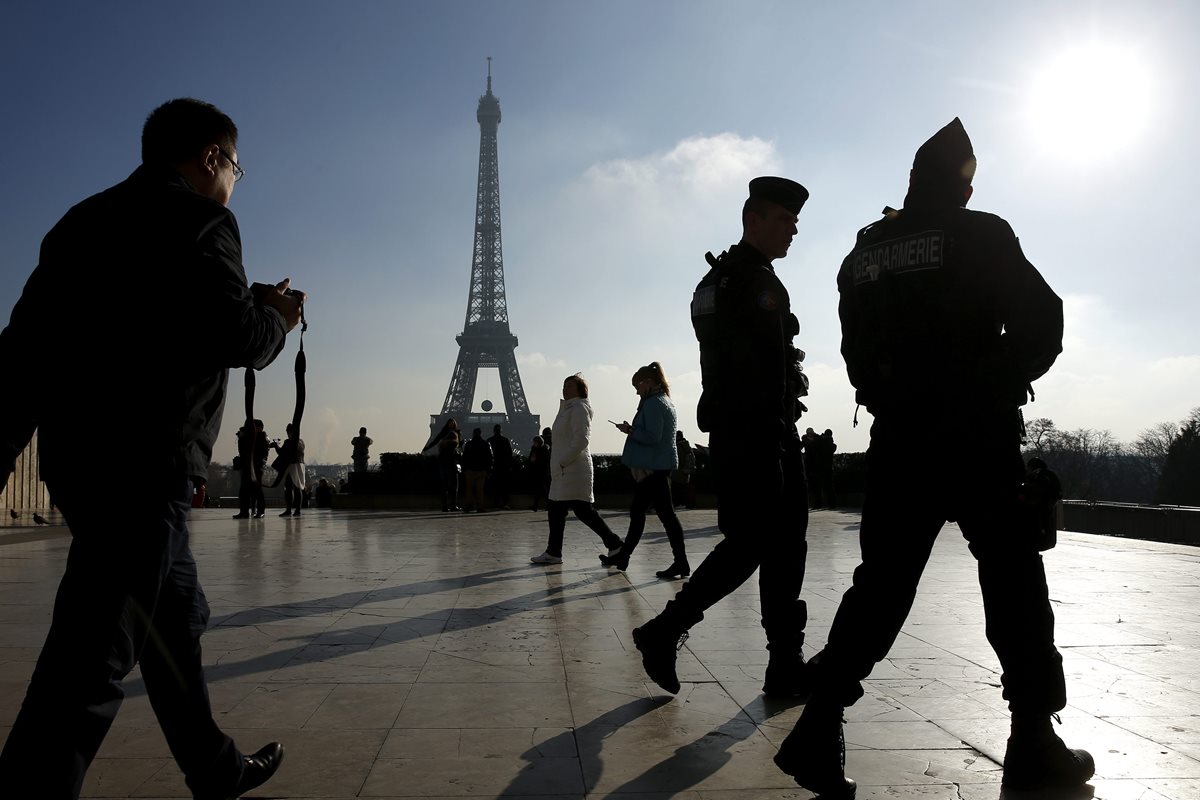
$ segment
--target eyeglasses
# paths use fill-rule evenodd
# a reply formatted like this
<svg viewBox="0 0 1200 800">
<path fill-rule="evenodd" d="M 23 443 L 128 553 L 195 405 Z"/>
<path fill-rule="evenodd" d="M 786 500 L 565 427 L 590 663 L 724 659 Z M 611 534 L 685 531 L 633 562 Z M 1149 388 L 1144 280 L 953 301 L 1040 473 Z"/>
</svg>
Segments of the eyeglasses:
<svg viewBox="0 0 1200 800">
<path fill-rule="evenodd" d="M 235 182 L 240 181 L 245 175 L 245 171 L 224 149 L 219 147 L 218 149 L 222 156 L 226 158 L 230 163 L 234 172 Z"/>
</svg>

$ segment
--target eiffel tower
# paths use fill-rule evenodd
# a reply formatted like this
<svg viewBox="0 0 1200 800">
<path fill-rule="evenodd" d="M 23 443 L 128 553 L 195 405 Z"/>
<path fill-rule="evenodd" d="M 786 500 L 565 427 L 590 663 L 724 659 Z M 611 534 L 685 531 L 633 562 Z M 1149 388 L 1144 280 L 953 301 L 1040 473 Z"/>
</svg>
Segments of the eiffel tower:
<svg viewBox="0 0 1200 800">
<path fill-rule="evenodd" d="M 501 117 L 499 101 L 492 92 L 491 61 L 488 57 L 487 91 L 479 100 L 477 118 L 481 131 L 471 280 L 464 329 L 456 338 L 460 350 L 441 413 L 431 415 L 431 433 L 436 434 L 450 417 L 455 418 L 465 438 L 469 438 L 474 427 L 481 427 L 485 438 L 491 435 L 494 424 L 501 424 L 517 451 L 527 453 L 533 437 L 540 433 L 540 417 L 530 412 L 516 362 L 515 351 L 518 341 L 509 328 L 502 257 L 497 132 Z M 506 413 L 492 413 L 493 403 L 487 398 L 480 404 L 483 414 L 472 410 L 480 368 L 497 368 Z"/>
</svg>

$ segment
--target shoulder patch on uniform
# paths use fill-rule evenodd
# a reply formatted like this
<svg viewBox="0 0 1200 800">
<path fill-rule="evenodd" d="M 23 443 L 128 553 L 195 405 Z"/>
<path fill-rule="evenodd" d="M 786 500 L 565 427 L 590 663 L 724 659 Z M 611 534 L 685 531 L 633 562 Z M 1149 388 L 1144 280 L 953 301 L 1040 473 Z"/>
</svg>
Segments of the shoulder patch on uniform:
<svg viewBox="0 0 1200 800">
<path fill-rule="evenodd" d="M 945 233 L 940 230 L 927 230 L 894 239 L 862 245 L 854 250 L 848 258 L 852 279 L 855 285 L 876 281 L 885 273 L 895 275 L 921 271 L 939 269 L 944 265 L 945 249 Z"/>
<path fill-rule="evenodd" d="M 716 286 L 712 285 L 698 287 L 694 292 L 691 305 L 691 316 L 694 318 L 698 316 L 716 314 Z"/>
</svg>

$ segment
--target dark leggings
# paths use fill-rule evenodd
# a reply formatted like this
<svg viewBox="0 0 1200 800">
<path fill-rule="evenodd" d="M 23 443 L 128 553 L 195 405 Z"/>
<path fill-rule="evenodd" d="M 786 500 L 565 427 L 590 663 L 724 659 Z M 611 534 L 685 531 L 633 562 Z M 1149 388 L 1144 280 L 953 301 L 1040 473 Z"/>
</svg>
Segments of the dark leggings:
<svg viewBox="0 0 1200 800">
<path fill-rule="evenodd" d="M 625 556 L 631 555 L 639 543 L 644 531 L 647 510 L 652 505 L 667 534 L 675 561 L 687 563 L 682 527 L 674 511 L 671 490 L 669 470 L 658 470 L 637 482 L 630 510 L 630 524 L 623 548 Z"/>
<path fill-rule="evenodd" d="M 287 509 L 293 509 L 298 512 L 301 509 L 303 497 L 303 490 L 289 478 L 285 479 L 283 488 L 284 492 L 285 505 Z"/>
<path fill-rule="evenodd" d="M 622 540 L 611 530 L 603 519 L 595 510 L 590 502 L 581 500 L 557 501 L 548 500 L 547 505 L 550 530 L 546 553 L 561 558 L 567 512 L 572 510 L 578 519 L 599 535 L 608 549 L 616 549 L 622 545 Z"/>
</svg>

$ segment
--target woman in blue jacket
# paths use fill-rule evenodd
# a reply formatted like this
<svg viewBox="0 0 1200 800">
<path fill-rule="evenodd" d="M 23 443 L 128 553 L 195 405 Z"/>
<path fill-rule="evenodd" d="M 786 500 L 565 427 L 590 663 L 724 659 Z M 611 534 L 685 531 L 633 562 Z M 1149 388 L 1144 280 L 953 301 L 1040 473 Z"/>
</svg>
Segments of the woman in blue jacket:
<svg viewBox="0 0 1200 800">
<path fill-rule="evenodd" d="M 667 534 L 674 558 L 670 566 L 656 573 L 660 578 L 671 579 L 690 575 L 690 567 L 687 560 L 682 527 L 675 513 L 670 484 L 670 473 L 679 465 L 676 444 L 677 414 L 669 395 L 668 383 L 660 365 L 654 362 L 635 371 L 632 383 L 641 400 L 632 424 L 624 422 L 617 426 L 627 437 L 622 460 L 632 470 L 636 483 L 630 514 L 630 527 L 621 550 L 614 556 L 600 555 L 602 563 L 624 571 L 643 533 L 647 510 L 652 505 Z"/>
</svg>

